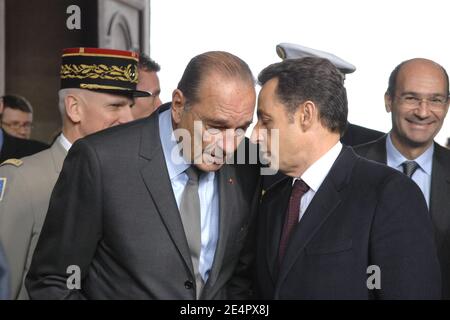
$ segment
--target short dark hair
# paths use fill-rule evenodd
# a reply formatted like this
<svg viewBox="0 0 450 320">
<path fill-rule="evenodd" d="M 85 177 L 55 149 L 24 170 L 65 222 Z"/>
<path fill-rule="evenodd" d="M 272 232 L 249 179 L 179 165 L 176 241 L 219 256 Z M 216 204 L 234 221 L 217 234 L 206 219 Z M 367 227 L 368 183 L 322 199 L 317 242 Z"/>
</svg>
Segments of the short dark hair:
<svg viewBox="0 0 450 320">
<path fill-rule="evenodd" d="M 198 55 L 191 59 L 187 66 L 177 87 L 183 94 L 186 100 L 186 105 L 188 106 L 199 101 L 198 93 L 201 82 L 208 74 L 215 72 L 223 76 L 230 78 L 238 79 L 249 82 L 254 87 L 255 81 L 251 71 L 247 63 L 238 57 L 230 53 L 222 51 L 211 51 Z"/>
<path fill-rule="evenodd" d="M 5 95 L 1 98 L 3 99 L 4 108 L 9 108 L 27 113 L 33 113 L 33 109 L 29 101 L 25 98 L 21 96 L 17 95 Z"/>
<path fill-rule="evenodd" d="M 402 67 L 406 64 L 412 61 L 418 59 L 416 58 L 412 59 L 410 59 L 402 62 L 394 68 L 390 75 L 388 83 L 388 87 L 386 91 L 386 95 L 390 97 L 394 96 L 396 91 L 396 87 L 398 75 Z M 429 60 L 430 61 L 434 63 L 441 68 L 442 72 L 443 72 L 446 83 L 446 90 L 447 96 L 449 93 L 449 77 L 447 73 L 446 69 L 439 64 L 433 61 Z"/>
<path fill-rule="evenodd" d="M 144 52 L 139 53 L 138 69 L 150 72 L 159 72 L 161 68 L 160 65 L 153 60 L 147 55 Z"/>
<path fill-rule="evenodd" d="M 346 90 L 344 86 L 344 78 L 341 72 L 327 59 L 312 57 L 307 57 L 298 59 L 287 59 L 281 62 L 270 65 L 260 72 L 258 79 L 260 85 L 264 85 L 268 81 L 274 78 L 278 79 L 276 91 L 276 96 L 285 107 L 289 116 L 295 113 L 299 105 L 309 100 L 317 104 L 320 122 L 332 132 L 337 132 L 342 135 L 346 129 L 348 110 Z"/>
</svg>

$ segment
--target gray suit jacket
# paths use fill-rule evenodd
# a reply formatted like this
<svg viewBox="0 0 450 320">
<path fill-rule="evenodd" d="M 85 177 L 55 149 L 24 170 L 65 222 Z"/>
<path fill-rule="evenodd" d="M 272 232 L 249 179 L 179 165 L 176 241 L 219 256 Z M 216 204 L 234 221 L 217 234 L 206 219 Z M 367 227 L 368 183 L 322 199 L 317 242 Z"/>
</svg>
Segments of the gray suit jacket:
<svg viewBox="0 0 450 320">
<path fill-rule="evenodd" d="M 435 142 L 432 169 L 432 175 L 430 201 L 430 213 L 433 224 L 438 256 L 440 262 L 442 275 L 442 297 L 445 299 L 450 299 L 450 151 Z M 371 160 L 386 164 L 387 163 L 386 140 L 386 135 L 378 140 L 358 146 L 354 148 L 358 154 Z"/>
<path fill-rule="evenodd" d="M 0 202 L 0 240 L 4 247 L 11 273 L 11 299 L 27 299 L 28 295 L 24 286 L 24 280 L 30 266 L 33 253 L 39 237 L 42 226 L 44 222 L 48 207 L 51 193 L 61 170 L 64 159 L 67 153 L 57 140 L 51 148 L 30 156 L 26 157 L 15 163 L 7 163 L 0 166 L 0 177 L 6 178 L 6 183 L 3 198 Z"/>
<path fill-rule="evenodd" d="M 54 189 L 47 216 L 25 284 L 32 299 L 195 299 L 195 282 L 190 253 L 180 216 L 171 186 L 160 141 L 157 112 L 150 117 L 106 130 L 79 140 L 73 145 L 64 163 L 63 169 Z M 259 167 L 250 165 L 224 165 L 217 173 L 219 181 L 219 238 L 211 272 L 202 292 L 202 299 L 244 298 L 250 293 L 249 269 L 254 253 L 250 244 L 254 217 L 258 200 Z M 69 265 L 77 265 L 81 271 L 81 288 L 69 290 L 67 284 L 68 277 L 75 273 L 66 273 Z"/>
</svg>

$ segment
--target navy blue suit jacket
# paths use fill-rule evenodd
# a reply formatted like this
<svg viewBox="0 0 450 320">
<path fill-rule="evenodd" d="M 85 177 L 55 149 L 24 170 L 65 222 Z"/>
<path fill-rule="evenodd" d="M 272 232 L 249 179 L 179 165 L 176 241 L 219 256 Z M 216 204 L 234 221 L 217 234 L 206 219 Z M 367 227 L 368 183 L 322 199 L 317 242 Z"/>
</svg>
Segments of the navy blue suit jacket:
<svg viewBox="0 0 450 320">
<path fill-rule="evenodd" d="M 260 207 L 256 256 L 256 280 L 259 297 L 265 299 L 441 299 L 441 278 L 431 223 L 425 201 L 418 186 L 404 175 L 393 169 L 357 156 L 351 147 L 344 147 L 300 221 L 295 227 L 288 245 L 283 262 L 280 266 L 277 258 L 281 231 L 292 187 L 292 178 L 286 178 L 267 189 L 261 201 Z M 369 289 L 366 282 L 373 272 L 367 273 L 367 268 L 373 265 L 380 267 L 381 289 Z"/>
</svg>

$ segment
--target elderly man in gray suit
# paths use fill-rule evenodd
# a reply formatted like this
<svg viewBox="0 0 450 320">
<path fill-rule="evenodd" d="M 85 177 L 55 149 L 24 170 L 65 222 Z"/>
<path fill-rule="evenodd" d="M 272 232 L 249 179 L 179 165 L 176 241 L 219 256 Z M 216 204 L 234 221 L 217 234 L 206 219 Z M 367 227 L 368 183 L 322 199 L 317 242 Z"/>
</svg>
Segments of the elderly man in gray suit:
<svg viewBox="0 0 450 320">
<path fill-rule="evenodd" d="M 73 143 L 80 138 L 105 128 L 133 120 L 131 109 L 134 95 L 147 96 L 145 92 L 134 91 L 138 79 L 119 80 L 109 79 L 108 83 L 95 75 L 101 75 L 101 72 L 111 74 L 110 70 L 124 70 L 128 67 L 137 69 L 137 57 L 133 52 L 92 48 L 74 48 L 65 50 L 63 54 L 61 86 L 59 93 L 59 107 L 62 117 L 63 125 L 62 132 L 50 148 L 37 154 L 21 159 L 9 159 L 0 166 L 0 179 L 3 183 L 3 196 L 0 200 L 0 239 L 5 249 L 11 273 L 11 299 L 28 299 L 24 283 L 48 208 L 50 197 L 68 151 Z M 85 72 L 80 79 L 81 66 L 87 66 L 100 63 L 105 67 L 93 73 Z M 114 84 L 115 89 L 104 89 Z M 117 59 L 111 59 L 110 55 L 115 55 Z M 120 69 L 120 64 L 124 64 L 124 68 Z"/>
<path fill-rule="evenodd" d="M 386 164 L 404 173 L 414 181 L 420 188 L 427 203 L 434 229 L 434 233 L 442 275 L 442 297 L 450 300 L 450 168 L 450 151 L 436 143 L 434 139 L 442 126 L 449 107 L 449 79 L 446 71 L 443 67 L 431 60 L 417 58 L 402 62 L 391 73 L 387 90 L 385 94 L 385 107 L 392 117 L 392 129 L 388 134 L 375 141 L 356 147 L 355 151 L 366 158 Z"/>
<path fill-rule="evenodd" d="M 198 55 L 190 61 L 172 97 L 171 108 L 163 108 L 148 117 L 80 139 L 70 150 L 52 195 L 47 216 L 25 284 L 33 299 L 239 299 L 251 296 L 250 269 L 254 252 L 251 245 L 256 207 L 259 197 L 259 169 L 257 165 L 241 164 L 238 147 L 246 146 L 244 133 L 252 121 L 256 97 L 254 79 L 248 65 L 241 59 L 227 52 L 213 51 Z M 236 149 L 238 153 L 236 162 L 234 158 Z"/>
</svg>

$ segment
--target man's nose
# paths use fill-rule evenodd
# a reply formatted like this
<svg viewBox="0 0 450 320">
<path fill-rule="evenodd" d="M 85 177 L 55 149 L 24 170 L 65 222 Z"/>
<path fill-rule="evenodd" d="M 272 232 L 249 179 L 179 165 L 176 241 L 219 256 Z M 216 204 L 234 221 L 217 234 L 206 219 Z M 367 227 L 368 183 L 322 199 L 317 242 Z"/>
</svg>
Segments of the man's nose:
<svg viewBox="0 0 450 320">
<path fill-rule="evenodd" d="M 424 100 L 421 100 L 418 106 L 415 110 L 414 114 L 418 117 L 422 119 L 427 118 L 430 114 L 429 103 L 428 101 L 423 99 Z"/>
</svg>

